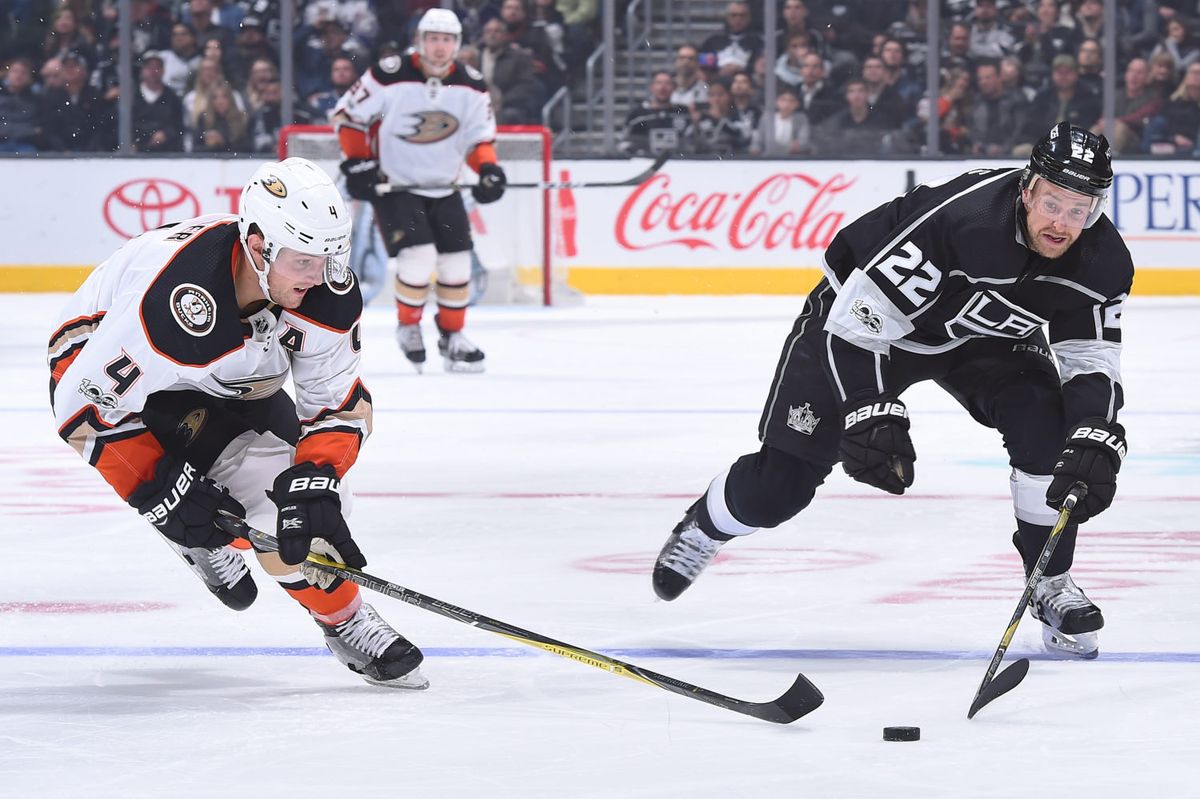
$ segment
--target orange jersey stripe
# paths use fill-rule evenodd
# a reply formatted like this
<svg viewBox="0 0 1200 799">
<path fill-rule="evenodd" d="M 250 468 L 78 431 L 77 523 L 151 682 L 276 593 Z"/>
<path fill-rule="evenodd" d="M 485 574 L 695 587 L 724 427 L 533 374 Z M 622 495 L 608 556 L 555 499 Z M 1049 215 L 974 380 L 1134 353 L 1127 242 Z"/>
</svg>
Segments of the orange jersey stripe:
<svg viewBox="0 0 1200 799">
<path fill-rule="evenodd" d="M 136 488 L 153 477 L 156 464 L 165 452 L 157 440 L 148 430 L 138 435 L 109 443 L 103 443 L 99 457 L 94 464 L 106 481 L 110 483 L 121 497 L 127 500 Z"/>
<path fill-rule="evenodd" d="M 360 449 L 361 435 L 357 433 L 337 430 L 315 432 L 299 441 L 296 449 L 295 463 L 311 462 L 319 466 L 331 465 L 340 479 L 356 461 Z"/>
<path fill-rule="evenodd" d="M 474 171 L 478 172 L 483 163 L 498 163 L 498 158 L 494 146 L 489 142 L 484 142 L 479 144 L 472 150 L 467 159 L 467 163 Z"/>
</svg>

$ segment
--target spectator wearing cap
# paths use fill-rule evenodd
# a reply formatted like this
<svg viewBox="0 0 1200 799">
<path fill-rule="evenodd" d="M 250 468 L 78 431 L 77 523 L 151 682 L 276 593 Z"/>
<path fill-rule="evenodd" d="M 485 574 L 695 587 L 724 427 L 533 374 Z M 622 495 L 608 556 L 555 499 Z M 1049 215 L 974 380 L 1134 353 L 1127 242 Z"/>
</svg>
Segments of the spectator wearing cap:
<svg viewBox="0 0 1200 799">
<path fill-rule="evenodd" d="M 185 94 L 195 72 L 198 68 L 202 57 L 194 31 L 188 23 L 176 22 L 171 29 L 170 48 L 159 53 L 163 60 L 164 74 L 164 82 L 177 95 L 182 98 Z"/>
<path fill-rule="evenodd" d="M 142 56 L 140 64 L 140 82 L 133 100 L 133 143 L 137 152 L 177 152 L 182 150 L 183 138 L 183 112 L 181 98 L 164 83 L 164 60 L 156 51 L 149 51 Z"/>
<path fill-rule="evenodd" d="M 267 40 L 265 25 L 261 19 L 255 16 L 248 15 L 243 18 L 237 35 L 234 47 L 226 59 L 226 72 L 235 86 L 244 88 L 248 79 L 251 66 L 258 60 L 274 61 L 276 57 L 275 51 Z"/>
<path fill-rule="evenodd" d="M 62 84 L 60 88 L 45 91 L 43 97 L 45 116 L 45 137 L 47 150 L 69 152 L 96 151 L 112 151 L 116 145 L 116 130 L 113 104 L 106 102 L 97 89 L 88 83 L 88 65 L 83 55 L 72 51 L 59 59 Z"/>
<path fill-rule="evenodd" d="M 970 29 L 968 54 L 971 59 L 991 58 L 998 59 L 1015 51 L 1016 41 L 1010 30 L 999 22 L 996 0 L 977 0 Z"/>
<path fill-rule="evenodd" d="M 1019 144 L 1014 148 L 1013 155 L 1026 157 L 1032 150 L 1032 145 L 1058 122 L 1067 121 L 1082 127 L 1090 127 L 1101 114 L 1101 99 L 1094 93 L 1079 85 L 1079 74 L 1076 59 L 1069 55 L 1060 55 L 1055 58 L 1051 66 L 1051 85 L 1036 95 L 1029 110 L 1026 123 L 1022 130 Z"/>
<path fill-rule="evenodd" d="M 494 17 L 484 24 L 479 55 L 480 70 L 488 86 L 497 120 L 502 124 L 526 124 L 539 120 L 541 107 L 545 99 L 545 92 L 541 83 L 537 80 L 532 56 L 524 49 L 516 45 L 508 25 L 500 17 Z"/>
<path fill-rule="evenodd" d="M 34 78 L 32 61 L 23 57 L 11 59 L 6 67 L 4 79 L 0 86 L 0 152 L 11 153 L 36 153 L 42 134 L 42 106 L 33 90 Z"/>
<path fill-rule="evenodd" d="M 701 54 L 711 54 L 715 59 L 715 66 L 720 75 L 729 77 L 750 67 L 754 59 L 764 48 L 763 38 L 751 28 L 752 22 L 750 3 L 734 0 L 727 5 L 725 13 L 725 28 L 723 32 L 708 37 L 700 46 Z"/>
</svg>

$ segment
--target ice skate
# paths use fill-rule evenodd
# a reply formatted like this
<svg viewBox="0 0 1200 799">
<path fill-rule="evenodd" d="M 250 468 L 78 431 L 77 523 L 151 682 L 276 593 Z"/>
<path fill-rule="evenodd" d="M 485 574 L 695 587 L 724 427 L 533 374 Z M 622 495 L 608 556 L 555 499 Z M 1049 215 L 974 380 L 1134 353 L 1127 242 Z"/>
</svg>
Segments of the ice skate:
<svg viewBox="0 0 1200 799">
<path fill-rule="evenodd" d="M 480 350 L 459 331 L 447 331 L 442 329 L 439 324 L 439 335 L 438 349 L 444 360 L 444 369 L 449 372 L 472 373 L 480 373 L 484 371 L 484 353 Z"/>
<path fill-rule="evenodd" d="M 418 373 L 422 373 L 426 357 L 425 346 L 419 324 L 399 324 L 396 331 L 396 338 L 402 352 Z"/>
<path fill-rule="evenodd" d="M 249 607 L 257 598 L 257 587 L 241 552 L 232 546 L 225 546 L 213 549 L 183 547 L 175 542 L 164 538 L 171 547 L 203 582 L 210 592 L 229 608 L 240 611 Z"/>
<path fill-rule="evenodd" d="M 1030 606 L 1031 614 L 1043 623 L 1043 640 L 1048 651 L 1084 659 L 1092 659 L 1098 656 L 1098 632 L 1103 626 L 1104 622 L 1100 609 L 1093 604 L 1075 583 L 1068 572 L 1052 577 L 1043 577 L 1035 587 Z"/>
<path fill-rule="evenodd" d="M 699 527 L 696 516 L 696 507 L 699 502 L 704 501 L 703 497 L 691 506 L 674 529 L 655 562 L 652 581 L 655 592 L 663 600 L 673 600 L 689 587 L 714 558 L 723 543 L 710 537 Z"/>
<path fill-rule="evenodd" d="M 428 688 L 429 683 L 418 668 L 423 659 L 421 651 L 384 621 L 372 606 L 363 603 L 350 619 L 335 625 L 329 625 L 317 620 L 324 633 L 326 645 L 338 660 L 369 683 L 385 687 L 418 690 Z"/>
</svg>

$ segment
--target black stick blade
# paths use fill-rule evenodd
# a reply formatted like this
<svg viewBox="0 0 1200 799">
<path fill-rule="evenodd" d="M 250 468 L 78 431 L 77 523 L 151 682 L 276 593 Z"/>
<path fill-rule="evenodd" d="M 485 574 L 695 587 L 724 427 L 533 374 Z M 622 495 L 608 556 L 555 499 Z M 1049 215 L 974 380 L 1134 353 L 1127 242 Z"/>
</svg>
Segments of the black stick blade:
<svg viewBox="0 0 1200 799">
<path fill-rule="evenodd" d="M 788 724 L 815 710 L 823 704 L 824 697 L 820 690 L 803 675 L 799 674 L 793 684 L 786 692 L 773 702 L 756 704 L 748 714 L 760 719 L 781 724 Z"/>
<path fill-rule="evenodd" d="M 981 687 L 975 698 L 968 713 L 968 719 L 972 719 L 979 710 L 990 702 L 1015 688 L 1027 675 L 1031 662 L 1025 658 L 1020 658 L 1002 671 L 991 681 Z"/>
</svg>

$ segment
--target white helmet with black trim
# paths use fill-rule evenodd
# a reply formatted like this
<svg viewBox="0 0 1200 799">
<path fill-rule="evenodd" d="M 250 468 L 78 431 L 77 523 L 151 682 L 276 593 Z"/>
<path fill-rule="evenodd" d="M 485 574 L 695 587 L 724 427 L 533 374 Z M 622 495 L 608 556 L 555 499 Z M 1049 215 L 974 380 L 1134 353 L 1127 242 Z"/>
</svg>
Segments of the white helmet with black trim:
<svg viewBox="0 0 1200 799">
<path fill-rule="evenodd" d="M 455 36 L 455 44 L 451 59 L 457 57 L 462 40 L 462 26 L 458 17 L 452 10 L 444 8 L 429 8 L 422 16 L 417 26 L 417 50 L 423 61 L 426 56 L 424 45 L 424 34 L 432 32 L 449 34 Z"/>
<path fill-rule="evenodd" d="M 263 236 L 263 269 L 254 268 L 264 295 L 269 297 L 267 278 L 272 264 L 283 247 L 309 255 L 326 256 L 325 282 L 335 293 L 344 294 L 354 285 L 349 263 L 352 221 L 342 196 L 326 172 L 307 159 L 291 157 L 280 162 L 268 163 L 259 167 L 244 188 L 240 198 L 238 226 L 241 240 L 253 267 L 254 261 L 250 254 L 248 238 L 252 230 Z"/>
</svg>

